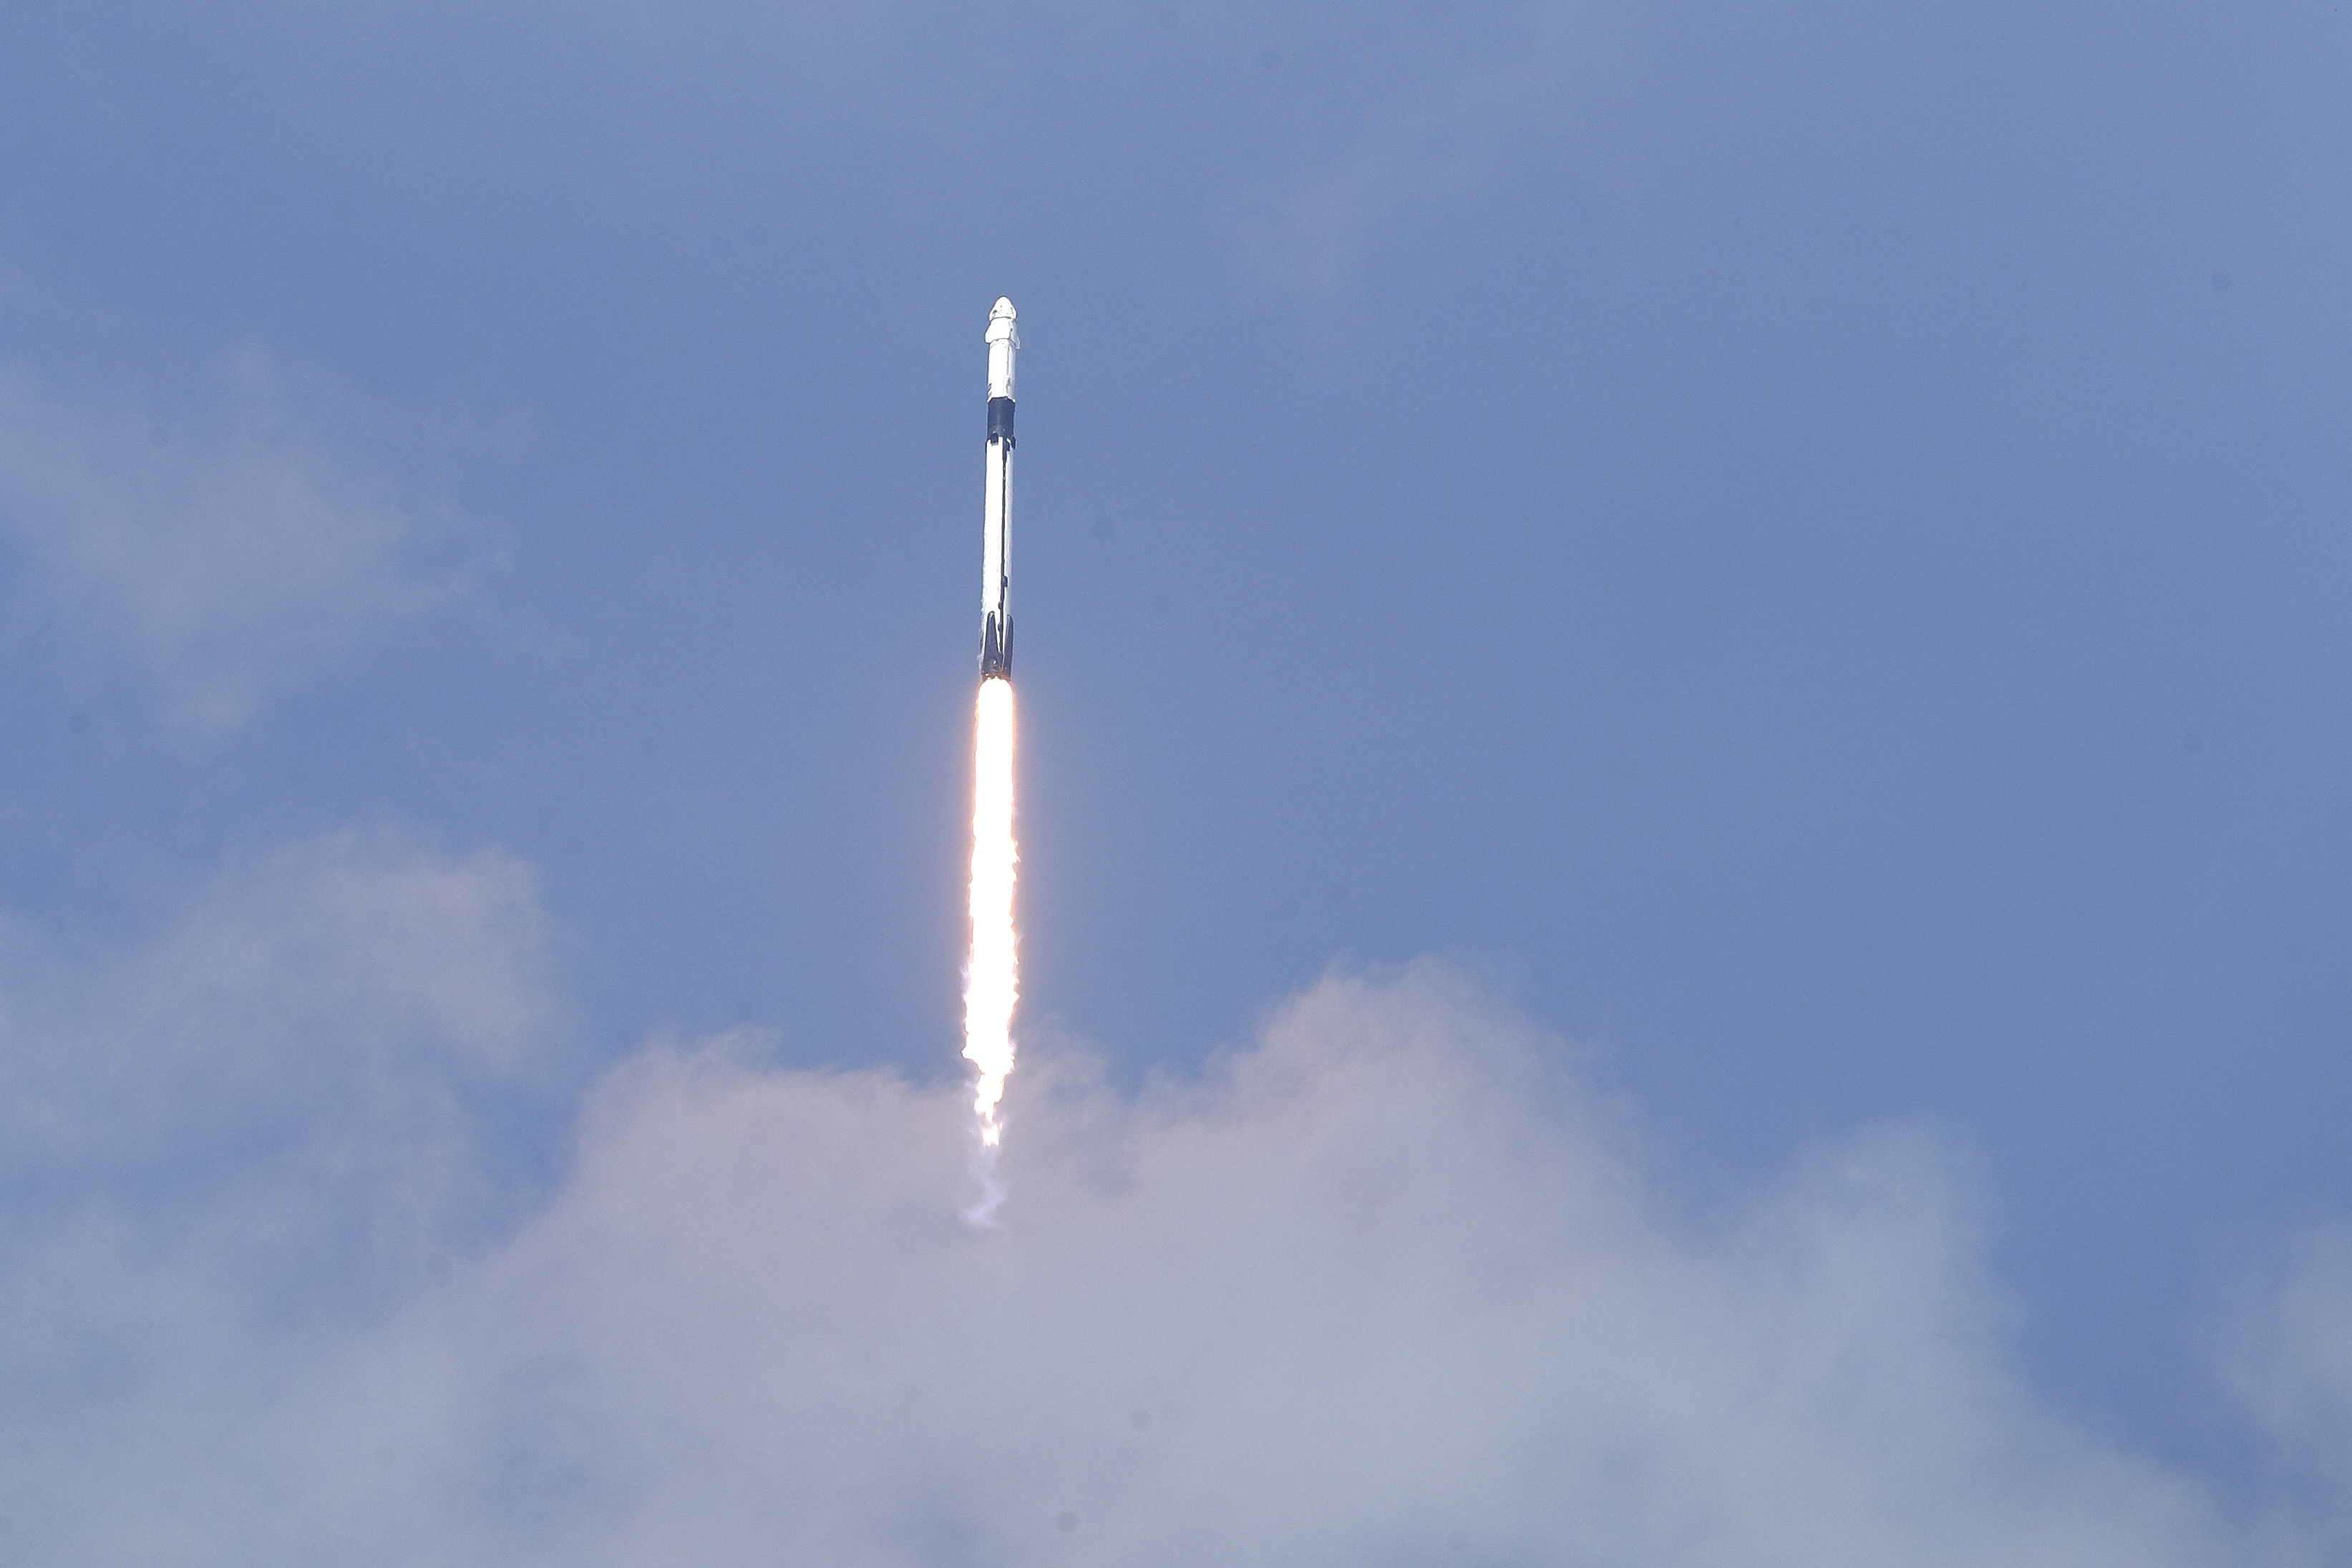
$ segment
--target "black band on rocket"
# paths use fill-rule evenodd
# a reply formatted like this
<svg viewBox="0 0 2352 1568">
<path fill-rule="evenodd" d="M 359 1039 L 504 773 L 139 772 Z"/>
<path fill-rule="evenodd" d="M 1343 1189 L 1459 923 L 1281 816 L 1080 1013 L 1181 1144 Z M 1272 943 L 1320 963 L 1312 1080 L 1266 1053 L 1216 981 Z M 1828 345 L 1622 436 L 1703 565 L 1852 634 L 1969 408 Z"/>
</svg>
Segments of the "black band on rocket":
<svg viewBox="0 0 2352 1568">
<path fill-rule="evenodd" d="M 992 443 L 1001 439 L 1010 445 L 1013 444 L 1013 422 L 1014 400 L 1009 397 L 995 397 L 989 400 L 987 405 L 987 440 Z"/>
</svg>

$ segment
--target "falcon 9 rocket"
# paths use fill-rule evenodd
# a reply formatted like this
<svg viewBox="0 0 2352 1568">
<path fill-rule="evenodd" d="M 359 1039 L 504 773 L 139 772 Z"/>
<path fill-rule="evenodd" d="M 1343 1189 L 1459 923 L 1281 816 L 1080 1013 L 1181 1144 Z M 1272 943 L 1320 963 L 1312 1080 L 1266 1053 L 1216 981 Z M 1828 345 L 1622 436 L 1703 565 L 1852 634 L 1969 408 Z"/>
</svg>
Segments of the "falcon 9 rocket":
<svg viewBox="0 0 2352 1568">
<path fill-rule="evenodd" d="M 985 339 L 989 350 L 984 521 L 982 612 L 980 677 L 1010 678 L 1013 629 L 1010 609 L 1010 518 L 1014 438 L 1014 361 L 1018 342 L 1015 311 L 1009 298 L 999 298 L 992 310 Z"/>
</svg>

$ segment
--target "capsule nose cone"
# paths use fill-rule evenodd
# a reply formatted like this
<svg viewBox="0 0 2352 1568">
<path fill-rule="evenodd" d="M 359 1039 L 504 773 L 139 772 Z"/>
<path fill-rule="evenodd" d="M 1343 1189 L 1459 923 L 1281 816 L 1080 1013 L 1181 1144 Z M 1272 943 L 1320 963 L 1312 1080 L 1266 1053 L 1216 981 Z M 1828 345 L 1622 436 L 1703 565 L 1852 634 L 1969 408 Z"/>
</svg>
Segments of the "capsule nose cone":
<svg viewBox="0 0 2352 1568">
<path fill-rule="evenodd" d="M 1009 298 L 1001 297 L 992 309 L 985 337 L 988 343 L 1017 347 L 1019 340 L 1014 309 Z M 1009 363 L 1005 371 L 1009 375 Z"/>
</svg>

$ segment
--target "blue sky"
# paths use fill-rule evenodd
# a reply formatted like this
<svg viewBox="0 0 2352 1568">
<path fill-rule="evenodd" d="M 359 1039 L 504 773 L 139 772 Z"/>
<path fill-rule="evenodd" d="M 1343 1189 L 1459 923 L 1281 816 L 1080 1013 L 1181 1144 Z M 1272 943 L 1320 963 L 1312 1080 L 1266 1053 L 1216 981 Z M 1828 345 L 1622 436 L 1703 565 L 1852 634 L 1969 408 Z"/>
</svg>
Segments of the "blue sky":
<svg viewBox="0 0 2352 1568">
<path fill-rule="evenodd" d="M 664 1062 L 719 1062 L 678 1147 L 749 1140 L 730 1181 L 810 1180 L 764 1165 L 759 1113 L 927 1137 L 956 1084 L 985 311 L 1009 293 L 1024 324 L 1018 508 L 1024 1034 L 1037 1051 L 1032 1148 L 1019 1301 L 1089 1267 L 1045 1225 L 1168 1225 L 1238 1298 L 1290 1275 L 1152 1184 L 1175 1170 L 1215 1213 L 1264 1200 L 1309 1239 L 1370 1199 L 1220 1192 L 1185 1118 L 1238 1124 L 1231 1172 L 1289 1170 L 1257 1143 L 1294 1133 L 1253 1051 L 1337 1074 L 1398 1030 L 1396 1126 L 1428 1062 L 1473 1064 L 1433 1151 L 1523 1139 L 1527 1213 L 1552 1181 L 1640 1186 L 1616 1220 L 1684 1260 L 1642 1289 L 1740 1291 L 1775 1211 L 1848 1223 L 1809 1171 L 1878 1194 L 1854 1243 L 1975 1357 L 1922 1400 L 2025 1410 L 1984 1452 L 2097 1451 L 2063 1508 L 2019 1512 L 2005 1480 L 1853 1543 L 1724 1525 L 1729 1561 L 1889 1551 L 2022 1562 L 2036 1519 L 2115 1523 L 2133 1486 L 2181 1509 L 2183 1562 L 2325 1552 L 2352 1482 L 2347 1019 L 2347 441 L 2350 14 L 2337 7 L 1556 4 L 795 5 L 365 2 L 14 7 L 0 28 L 0 903 L 16 1380 L 94 1453 L 220 1398 L 287 1444 L 392 1365 L 530 1365 L 529 1260 L 609 1159 L 682 1203 L 711 1192 L 658 1180 Z M 577 1462 L 586 1494 L 450 1490 L 361 1452 L 271 1552 L 386 1550 L 359 1520 L 450 1521 L 444 1560 L 638 1560 L 704 1518 L 715 1562 L 767 1530 L 620 1439 Z M 826 1513 L 831 1560 L 1028 1562 L 1097 1536 L 1006 1521 L 1223 1508 L 1248 1481 L 1175 1461 L 1066 1508 L 1092 1480 L 989 1473 L 910 1466 L 938 1532 L 880 1536 Z M 961 1152 L 869 1155 L 857 1139 L 826 1180 L 850 1218 L 711 1221 L 708 1242 L 831 1279 L 844 1323 L 972 1265 L 889 1206 Z M 1381 1549 L 1538 1562 L 1565 1526 L 1533 1502 L 1460 1493 L 1346 1535 L 1344 1501 L 1261 1517 L 1268 1561 Z M 49 1556 L 253 1561 L 254 1509 L 140 1531 L 18 1495 L 0 1511 Z M 613 1433 L 694 1421 L 693 1376 L 643 1369 L 579 1396 Z M 1616 1241 L 1486 1217 L 1530 1279 L 1607 1274 Z M 1688 1328 L 1708 1399 L 1789 1345 L 1736 1312 Z M 1826 1454 L 1798 1496 L 1872 1496 L 1863 1418 L 1757 1444 Z M 387 1452 L 499 1432 L 549 1475 L 534 1407 L 453 1404 Z M 101 1491 L 244 1495 L 161 1438 Z M 1489 1097 L 1519 1071 L 1570 1074 L 1571 1111 L 1522 1124 Z M 1450 1261 L 1433 1218 L 1375 1275 L 1404 1301 Z M 1488 1473 L 1544 1461 L 1539 1410 L 1482 1430 Z M 1844 1322 L 1838 1278 L 1791 1263 L 1791 1322 Z M 1475 1204 L 1435 1153 L 1369 1186 Z M 830 1406 L 788 1378 L 761 1419 L 799 1432 Z M 1087 1209 L 1093 1166 L 1129 1170 L 1136 1214 Z M 1693 1560 L 1629 1523 L 1591 1561 Z M 1296 1361 L 1271 1328 L 1202 1382 Z M 798 1366 L 808 1343 L 743 1329 L 742 1355 Z M 332 1369 L 252 1385 L 298 1341 Z M 578 1326 L 564 1354 L 592 1373 L 619 1343 Z M 998 1518 L 971 1495 L 1036 1487 L 1035 1508 Z M 920 1444 L 877 1416 L 873 1453 Z"/>
</svg>

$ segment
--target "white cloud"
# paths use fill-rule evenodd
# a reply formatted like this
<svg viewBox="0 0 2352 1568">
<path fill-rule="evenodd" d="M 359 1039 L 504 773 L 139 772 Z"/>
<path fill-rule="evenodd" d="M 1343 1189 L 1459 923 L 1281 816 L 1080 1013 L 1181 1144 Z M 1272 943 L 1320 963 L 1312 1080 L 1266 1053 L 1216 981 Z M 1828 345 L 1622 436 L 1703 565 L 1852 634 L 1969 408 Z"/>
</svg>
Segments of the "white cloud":
<svg viewBox="0 0 2352 1568">
<path fill-rule="evenodd" d="M 1721 1232 L 1692 1231 L 1660 1207 L 1610 1121 L 1540 1066 L 1536 1040 L 1441 969 L 1386 981 L 1328 980 L 1203 1083 L 1160 1086 L 1134 1101 L 1070 1068 L 1016 1106 L 1005 1228 L 975 1235 L 952 1218 L 962 1131 L 956 1098 L 875 1077 L 761 1072 L 730 1051 L 653 1051 L 609 1079 L 591 1107 L 578 1174 L 557 1205 L 451 1303 L 448 1333 L 497 1370 L 467 1388 L 511 1387 L 522 1368 L 554 1365 L 572 1430 L 600 1436 L 568 1457 L 595 1497 L 626 1502 L 548 1546 L 582 1562 L 1054 1563 L 2166 1563 L 2210 1560 L 2194 1489 L 2064 1431 L 2012 1383 L 1948 1176 L 1921 1141 L 1885 1137 L 1826 1157 Z M 512 1432 L 497 1402 L 458 1398 L 449 1430 Z M 514 1466 L 513 1448 L 457 1448 L 447 1479 Z"/>
<path fill-rule="evenodd" d="M 337 833 L 233 867 L 150 942 L 123 953 L 73 953 L 16 927 L 0 951 L 0 1554 L 19 1561 L 243 1563 L 259 1521 L 283 1507 L 284 1477 L 257 1469 L 254 1423 L 304 1393 L 447 1270 L 447 1253 L 503 1228 L 522 1194 L 489 1171 L 499 1102 L 560 1068 L 564 1011 L 549 981 L 551 937 L 530 868 L 497 851 L 453 858 L 389 833 Z"/>
<path fill-rule="evenodd" d="M 172 720 L 195 731 L 221 731 L 244 722 L 265 700 L 307 683 L 331 659 L 399 619 L 426 611 L 456 590 L 456 577 L 426 575 L 413 563 L 416 509 L 388 476 L 333 447 L 267 360 L 244 359 L 200 411 L 166 420 L 105 400 L 68 398 L 20 369 L 0 372 L 0 523 L 21 540 L 58 619 L 79 640 L 127 661 L 160 689 Z"/>
<path fill-rule="evenodd" d="M 341 1147 L 396 1146 L 335 1234 L 293 1229 L 317 1266 L 256 1271 L 320 1176 L 309 1145 L 194 1180 L 202 1201 L 121 1178 L 91 1202 L 9 1210 L 0 1343 L 0 1506 L 26 1560 L 98 1563 L 1058 1564 L 1062 1563 L 2188 1564 L 2236 1556 L 2193 1480 L 2068 1429 L 2009 1370 L 1998 1305 L 1980 1273 L 1967 1189 L 1925 1136 L 1884 1133 L 1825 1152 L 1734 1216 L 1694 1222 L 1663 1197 L 1622 1115 L 1562 1074 L 1558 1049 L 1444 967 L 1319 983 L 1202 1076 L 1119 1090 L 1075 1051 L 1034 1050 L 1016 1083 L 1001 1228 L 967 1228 L 971 1142 L 960 1085 L 772 1067 L 758 1037 L 653 1044 L 610 1071 L 584 1103 L 570 1171 L 521 1223 L 484 1222 L 515 1195 L 481 1186 L 453 1114 L 420 1138 L 416 1101 L 326 1089 L 427 1063 L 458 1082 L 527 1060 L 548 1010 L 527 874 L 497 855 L 461 862 L 337 839 L 232 877 L 204 915 L 134 962 L 98 1077 L 145 1057 L 262 1061 L 229 1071 L 244 1100 L 309 1107 Z M 344 1255 L 390 1211 L 401 1240 L 358 1291 Z M 296 1063 L 341 1041 L 369 1069 L 319 1081 Z M 191 1121 L 234 1125 L 235 1112 L 195 1095 Z"/>
<path fill-rule="evenodd" d="M 2314 1561 L 2340 1561 L 2352 1548 L 2352 1234 L 2339 1226 L 2321 1228 L 2303 1239 L 2284 1276 L 2255 1296 L 2241 1320 L 2228 1363 L 2232 1383 L 2273 1444 L 2283 1474 L 2277 1529 L 2287 1540 L 2325 1544 L 2311 1552 Z M 2296 1560 L 2282 1550 L 2278 1561 Z"/>
</svg>

